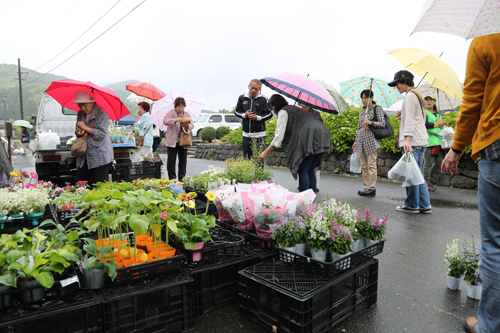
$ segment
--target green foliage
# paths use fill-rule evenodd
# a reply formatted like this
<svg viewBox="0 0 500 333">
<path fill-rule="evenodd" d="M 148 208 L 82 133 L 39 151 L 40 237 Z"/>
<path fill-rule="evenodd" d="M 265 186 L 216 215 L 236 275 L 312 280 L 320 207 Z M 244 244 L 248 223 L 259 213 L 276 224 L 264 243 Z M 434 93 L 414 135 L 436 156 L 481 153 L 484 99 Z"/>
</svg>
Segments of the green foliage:
<svg viewBox="0 0 500 333">
<path fill-rule="evenodd" d="M 355 140 L 359 116 L 360 108 L 352 106 L 349 109 L 342 113 L 342 115 L 324 114 L 322 116 L 324 123 L 330 132 L 333 146 L 332 151 L 336 153 L 341 153 L 347 151 Z"/>
<path fill-rule="evenodd" d="M 458 112 L 450 112 L 445 115 L 442 118 L 446 126 L 451 127 L 455 129 L 456 128 L 456 124 L 458 117 Z M 463 154 L 466 156 L 470 156 L 472 152 L 472 146 L 468 146 L 464 151 Z"/>
<path fill-rule="evenodd" d="M 226 160 L 225 176 L 229 179 L 234 179 L 238 183 L 252 183 L 253 181 L 257 182 L 271 179 L 274 175 L 273 171 L 265 168 L 262 162 L 258 160 L 260 154 L 264 149 L 264 145 L 258 145 L 256 140 L 252 140 L 252 147 L 253 155 L 251 159 L 241 158 L 231 158 Z"/>
<path fill-rule="evenodd" d="M 242 132 L 242 127 L 240 127 L 235 130 L 230 130 L 229 134 L 225 135 L 222 139 L 221 141 L 224 141 L 234 145 L 241 146 L 242 146 L 242 136 L 243 130 Z M 273 135 L 274 137 L 274 133 L 273 131 Z"/>
<path fill-rule="evenodd" d="M 230 128 L 226 126 L 222 126 L 216 129 L 216 138 L 219 139 L 220 139 L 230 133 Z"/>
<path fill-rule="evenodd" d="M 266 122 L 266 144 L 270 144 L 274 138 L 276 128 L 277 124 L 277 118 L 275 117 L 270 120 Z"/>
<path fill-rule="evenodd" d="M 206 127 L 202 129 L 200 137 L 202 141 L 212 142 L 216 137 L 216 130 L 212 127 Z"/>
<path fill-rule="evenodd" d="M 223 109 L 219 109 L 219 113 L 230 114 L 234 112 L 229 110 L 228 110 L 224 108 Z"/>
</svg>

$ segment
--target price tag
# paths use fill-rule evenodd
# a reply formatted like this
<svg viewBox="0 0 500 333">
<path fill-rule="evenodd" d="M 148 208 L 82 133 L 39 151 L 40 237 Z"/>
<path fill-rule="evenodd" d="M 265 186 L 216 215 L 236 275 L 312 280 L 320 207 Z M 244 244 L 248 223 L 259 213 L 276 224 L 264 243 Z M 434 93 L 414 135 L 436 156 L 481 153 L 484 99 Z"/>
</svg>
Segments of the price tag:
<svg viewBox="0 0 500 333">
<path fill-rule="evenodd" d="M 80 283 L 78 278 L 76 275 L 72 277 L 64 280 L 61 280 L 60 283 L 62 287 L 65 287 L 73 283 L 78 283 L 78 284 L 80 288 Z"/>
</svg>

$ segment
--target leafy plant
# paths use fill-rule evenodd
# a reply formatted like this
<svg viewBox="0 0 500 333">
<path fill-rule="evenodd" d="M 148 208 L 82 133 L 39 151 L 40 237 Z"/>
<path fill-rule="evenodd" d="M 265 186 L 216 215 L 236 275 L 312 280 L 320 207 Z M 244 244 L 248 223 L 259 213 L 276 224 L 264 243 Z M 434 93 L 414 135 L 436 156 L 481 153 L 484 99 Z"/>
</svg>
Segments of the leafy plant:
<svg viewBox="0 0 500 333">
<path fill-rule="evenodd" d="M 116 278 L 117 274 L 116 270 L 118 265 L 112 260 L 114 257 L 114 247 L 109 247 L 105 246 L 98 248 L 97 244 L 95 240 L 90 238 L 84 238 L 86 245 L 83 246 L 83 250 L 87 253 L 85 256 L 84 262 L 83 264 L 86 270 L 90 271 L 93 269 L 103 269 L 113 281 Z"/>
<path fill-rule="evenodd" d="M 230 128 L 226 126 L 222 126 L 216 129 L 216 138 L 219 139 L 220 139 L 230 133 Z"/>
<path fill-rule="evenodd" d="M 461 251 L 460 251 L 458 243 L 459 243 L 459 236 L 451 242 L 449 240 L 445 250 L 445 258 L 444 263 L 446 264 L 446 268 L 449 270 L 448 275 L 455 278 L 459 278 L 462 276 L 464 269 L 463 264 L 464 266 L 464 258 Z"/>
<path fill-rule="evenodd" d="M 216 138 L 216 130 L 212 127 L 208 126 L 208 127 L 203 128 L 201 132 L 200 137 L 202 141 L 206 141 L 210 143 Z"/>
<path fill-rule="evenodd" d="M 464 246 L 462 251 L 463 261 L 464 276 L 464 281 L 467 281 L 469 285 L 475 285 L 479 282 L 475 280 L 477 277 L 476 272 L 479 268 L 479 263 L 482 257 L 480 249 L 474 240 L 474 236 L 472 236 L 472 243 L 467 243 L 464 239 Z"/>
<path fill-rule="evenodd" d="M 228 134 L 221 139 L 221 141 L 225 141 L 233 145 L 242 146 L 242 136 L 243 132 L 242 127 L 240 127 L 238 128 L 230 131 L 229 134 Z M 267 129 L 267 123 L 266 125 L 266 131 Z M 274 137 L 274 133 L 273 131 L 273 135 Z"/>
<path fill-rule="evenodd" d="M 298 244 L 307 242 L 307 226 L 303 217 L 299 216 L 295 216 L 291 217 L 281 217 L 278 222 L 270 225 L 269 227 L 271 231 L 273 239 L 275 239 L 277 244 L 282 247 L 292 247 Z"/>
<path fill-rule="evenodd" d="M 184 245 L 185 249 L 189 250 L 194 248 L 198 243 L 212 241 L 209 230 L 214 227 L 216 221 L 215 216 L 208 216 L 205 214 L 198 215 L 186 214 L 176 214 L 174 217 L 177 223 L 177 230 L 173 232 Z"/>
</svg>

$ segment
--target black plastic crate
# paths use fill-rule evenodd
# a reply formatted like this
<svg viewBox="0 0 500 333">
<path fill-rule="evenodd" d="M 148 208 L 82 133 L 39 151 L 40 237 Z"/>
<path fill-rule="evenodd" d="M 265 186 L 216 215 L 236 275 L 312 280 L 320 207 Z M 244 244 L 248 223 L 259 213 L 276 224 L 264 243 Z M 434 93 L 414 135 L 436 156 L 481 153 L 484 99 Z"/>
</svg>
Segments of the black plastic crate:
<svg viewBox="0 0 500 333">
<path fill-rule="evenodd" d="M 197 250 L 186 250 L 182 243 L 178 242 L 173 236 L 170 240 L 170 245 L 177 249 L 179 251 L 185 254 L 185 261 L 189 263 L 194 263 L 194 258 L 197 254 L 201 254 L 202 257 L 213 253 L 218 254 L 231 254 L 236 251 L 238 253 L 243 242 L 243 238 L 235 234 L 228 230 L 225 230 L 216 225 L 210 232 L 213 242 L 210 241 L 204 244 L 204 248 Z"/>
<path fill-rule="evenodd" d="M 242 250 L 238 250 L 231 253 L 213 253 L 205 257 L 194 265 L 186 263 L 185 269 L 188 274 L 194 278 L 196 310 L 197 316 L 202 316 L 215 309 L 235 302 L 238 294 L 238 271 L 247 267 L 257 264 L 259 259 Z"/>
<path fill-rule="evenodd" d="M 241 316 L 248 320 L 253 321 L 271 331 L 275 326 L 278 332 L 326 332 L 356 312 L 377 303 L 378 269 L 378 261 L 374 258 L 355 269 L 348 271 L 334 280 L 325 277 L 312 274 L 274 259 L 248 268 L 239 272 L 239 291 L 238 298 Z"/>
<path fill-rule="evenodd" d="M 112 181 L 123 181 L 130 182 L 136 179 L 161 178 L 161 162 L 150 162 L 145 161 L 141 162 L 130 163 L 132 165 L 118 164 L 112 165 L 111 169 Z"/>
<path fill-rule="evenodd" d="M 50 204 L 49 208 L 50 207 L 52 214 L 57 220 L 56 222 L 60 224 L 65 226 L 69 224 L 72 218 L 74 218 L 77 214 L 81 212 L 82 209 L 79 208 L 75 209 L 68 209 L 66 210 L 60 209 L 54 204 Z M 78 220 L 84 217 L 85 217 L 86 213 L 82 213 L 75 219 Z"/>
<path fill-rule="evenodd" d="M 232 222 L 217 220 L 217 223 L 222 227 L 230 230 L 244 238 L 246 244 L 252 243 L 257 244 L 261 251 L 275 251 L 275 242 L 272 238 L 268 238 L 262 237 L 257 234 L 255 229 L 242 229 L 238 228 L 235 222 L 231 221 Z"/>
<path fill-rule="evenodd" d="M 303 269 L 312 273 L 324 275 L 330 279 L 343 273 L 347 270 L 353 267 L 357 267 L 363 263 L 368 261 L 376 255 L 382 252 L 385 241 L 380 241 L 375 244 L 353 253 L 342 258 L 334 261 L 330 254 L 327 256 L 327 262 L 318 261 L 306 255 L 303 256 L 291 251 L 277 247 L 278 253 L 278 258 L 282 261 L 290 265 Z M 308 249 L 305 254 L 310 254 Z"/>
<path fill-rule="evenodd" d="M 69 333 L 92 332 L 102 332 L 102 322 L 100 316 L 100 307 L 98 298 L 93 292 L 84 289 L 80 289 L 78 284 L 71 284 L 63 288 L 56 282 L 53 288 L 47 290 L 44 297 L 39 301 L 28 304 L 20 303 L 17 299 L 21 289 L 15 289 L 10 291 L 10 297 L 12 302 L 11 306 L 0 311 L 0 333 L 33 333 L 38 332 Z M 5 300 L 5 294 L 2 297 L 2 304 Z"/>
<path fill-rule="evenodd" d="M 194 328 L 195 324 L 195 309 L 193 283 L 193 279 L 184 273 L 171 273 L 148 281 L 144 280 L 139 280 L 124 286 L 117 287 L 113 286 L 106 287 L 100 290 L 99 295 L 101 301 L 103 332 L 117 332 L 121 333 L 128 332 L 180 332 Z"/>
<path fill-rule="evenodd" d="M 266 261 L 274 258 L 278 256 L 278 252 L 276 249 L 270 250 L 266 249 L 262 249 L 262 247 L 260 243 L 260 241 L 250 240 L 252 241 L 248 241 L 242 245 L 242 249 L 247 252 L 261 259 L 261 261 Z"/>
</svg>

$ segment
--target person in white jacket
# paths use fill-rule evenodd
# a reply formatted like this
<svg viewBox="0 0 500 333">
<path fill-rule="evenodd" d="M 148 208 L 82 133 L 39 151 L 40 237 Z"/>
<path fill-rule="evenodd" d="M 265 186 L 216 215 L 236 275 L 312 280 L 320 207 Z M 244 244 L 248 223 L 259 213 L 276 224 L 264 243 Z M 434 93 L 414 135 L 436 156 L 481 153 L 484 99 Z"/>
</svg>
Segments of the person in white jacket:
<svg viewBox="0 0 500 333">
<path fill-rule="evenodd" d="M 409 71 L 403 70 L 396 73 L 393 81 L 387 84 L 392 87 L 396 86 L 401 94 L 406 93 L 403 103 L 402 110 L 396 113 L 396 117 L 401 117 L 398 139 L 399 148 L 404 152 L 412 153 L 416 161 L 425 180 L 422 170 L 424 158 L 429 139 L 425 125 L 426 118 L 425 105 L 425 101 L 421 94 L 414 86 L 413 76 Z M 428 189 L 425 181 L 423 184 L 414 186 L 406 187 L 407 198 L 405 200 L 404 205 L 395 207 L 397 211 L 408 213 L 431 213 L 432 209 Z"/>
</svg>

